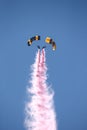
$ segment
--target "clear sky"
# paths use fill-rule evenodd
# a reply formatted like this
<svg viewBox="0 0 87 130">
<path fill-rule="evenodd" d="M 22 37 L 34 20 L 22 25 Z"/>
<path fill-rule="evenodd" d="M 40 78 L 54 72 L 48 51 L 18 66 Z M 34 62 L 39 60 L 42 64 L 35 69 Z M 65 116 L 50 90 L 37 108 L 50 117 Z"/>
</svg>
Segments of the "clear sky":
<svg viewBox="0 0 87 130">
<path fill-rule="evenodd" d="M 25 130 L 23 123 L 24 121 L 24 107 L 26 99 L 26 86 L 27 86 L 30 73 L 30 66 L 34 61 L 35 54 L 37 50 L 36 44 L 41 44 L 42 45 L 47 44 L 44 41 L 47 35 L 48 36 L 52 37 L 55 41 L 57 45 L 57 49 L 54 53 L 51 49 L 51 46 L 47 46 L 46 50 L 48 71 L 48 83 L 52 85 L 55 92 L 54 100 L 57 117 L 58 126 L 59 130 L 87 130 L 87 1 L 85 0 L 13 0 L 0 0 L 0 130 Z M 28 38 L 33 36 L 37 34 L 41 35 L 42 40 L 34 44 L 30 47 L 27 46 L 27 42 Z"/>
</svg>

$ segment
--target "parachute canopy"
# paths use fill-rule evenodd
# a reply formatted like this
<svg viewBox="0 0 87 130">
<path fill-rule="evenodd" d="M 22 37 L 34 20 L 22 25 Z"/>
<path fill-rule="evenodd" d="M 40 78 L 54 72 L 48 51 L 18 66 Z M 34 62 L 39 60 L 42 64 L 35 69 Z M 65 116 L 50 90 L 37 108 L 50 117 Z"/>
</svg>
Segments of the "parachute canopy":
<svg viewBox="0 0 87 130">
<path fill-rule="evenodd" d="M 40 36 L 38 35 L 35 36 L 29 39 L 27 43 L 28 43 L 28 47 L 29 46 L 33 43 L 32 42 L 36 40 L 40 40 Z"/>
<path fill-rule="evenodd" d="M 56 43 L 53 41 L 54 40 L 49 37 L 46 37 L 45 42 L 52 45 L 52 50 L 56 50 Z"/>
</svg>

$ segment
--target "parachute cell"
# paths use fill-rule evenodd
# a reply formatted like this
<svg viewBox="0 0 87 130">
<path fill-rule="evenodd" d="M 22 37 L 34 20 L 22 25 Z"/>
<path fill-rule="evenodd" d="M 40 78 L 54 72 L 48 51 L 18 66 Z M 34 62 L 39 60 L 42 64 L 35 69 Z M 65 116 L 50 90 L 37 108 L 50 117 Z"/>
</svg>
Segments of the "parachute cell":
<svg viewBox="0 0 87 130">
<path fill-rule="evenodd" d="M 52 43 L 52 39 L 49 37 L 48 36 L 45 40 L 45 42 L 51 44 Z"/>
</svg>

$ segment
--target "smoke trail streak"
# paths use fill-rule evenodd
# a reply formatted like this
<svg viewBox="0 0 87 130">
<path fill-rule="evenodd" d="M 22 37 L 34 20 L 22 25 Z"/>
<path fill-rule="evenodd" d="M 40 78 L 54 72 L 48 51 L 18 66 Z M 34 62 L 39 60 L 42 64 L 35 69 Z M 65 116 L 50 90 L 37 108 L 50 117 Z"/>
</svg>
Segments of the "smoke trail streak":
<svg viewBox="0 0 87 130">
<path fill-rule="evenodd" d="M 28 130 L 54 130 L 58 129 L 56 127 L 56 120 L 54 108 L 53 101 L 53 97 L 54 93 L 52 89 L 49 87 L 48 87 L 46 82 L 47 78 L 46 71 L 47 73 L 46 61 L 45 54 L 45 50 L 43 49 L 40 54 L 40 50 L 39 49 L 36 55 L 35 62 L 32 66 L 32 71 L 30 83 L 31 83 L 31 87 L 28 87 L 27 92 L 28 92 L 28 96 L 31 95 L 31 100 L 26 103 L 25 110 L 26 115 L 25 120 L 25 126 L 27 129 Z"/>
</svg>

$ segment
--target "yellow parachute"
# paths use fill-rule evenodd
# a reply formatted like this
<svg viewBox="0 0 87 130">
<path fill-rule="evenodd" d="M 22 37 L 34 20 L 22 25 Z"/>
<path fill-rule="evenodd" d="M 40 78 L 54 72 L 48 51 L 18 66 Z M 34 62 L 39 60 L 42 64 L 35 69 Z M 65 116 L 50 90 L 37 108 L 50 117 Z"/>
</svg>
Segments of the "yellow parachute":
<svg viewBox="0 0 87 130">
<path fill-rule="evenodd" d="M 53 41 L 54 40 L 49 37 L 46 37 L 45 42 L 52 45 L 52 50 L 56 50 L 56 43 Z"/>
<path fill-rule="evenodd" d="M 35 36 L 29 39 L 27 43 L 28 43 L 28 47 L 29 46 L 33 43 L 32 42 L 36 40 L 40 40 L 40 36 L 38 35 Z"/>
</svg>

